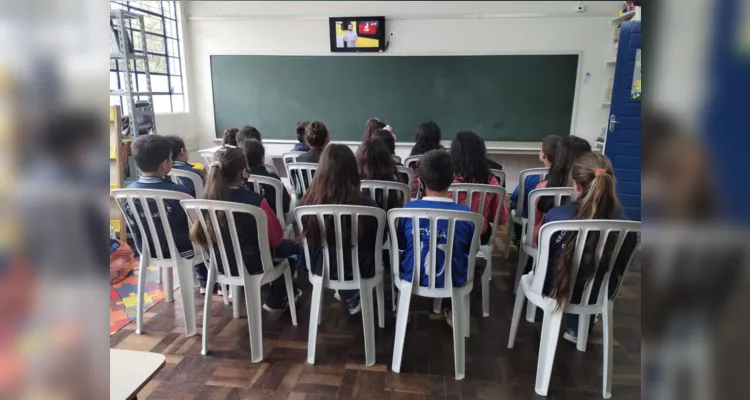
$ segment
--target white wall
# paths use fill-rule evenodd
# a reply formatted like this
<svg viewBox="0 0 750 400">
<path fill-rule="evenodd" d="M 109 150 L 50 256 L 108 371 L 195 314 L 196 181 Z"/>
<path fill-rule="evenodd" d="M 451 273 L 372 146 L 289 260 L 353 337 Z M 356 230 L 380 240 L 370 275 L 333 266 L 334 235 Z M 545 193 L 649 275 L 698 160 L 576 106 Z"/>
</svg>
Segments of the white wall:
<svg viewBox="0 0 750 400">
<path fill-rule="evenodd" d="M 347 15 L 386 15 L 387 31 L 397 33 L 384 56 L 399 55 L 556 54 L 577 52 L 580 56 L 579 75 L 571 132 L 594 143 L 606 121 L 607 111 L 600 106 L 611 71 L 606 70 L 605 61 L 611 58 L 614 29 L 609 23 L 621 5 L 620 1 L 582 2 L 586 8 L 585 13 L 575 13 L 577 1 L 515 2 L 377 2 L 373 1 L 353 2 L 231 2 L 184 2 L 187 60 L 189 72 L 190 107 L 201 148 L 213 147 L 215 137 L 210 64 L 210 56 L 218 54 L 269 54 L 341 56 L 330 54 L 327 17 Z M 493 157 L 501 161 L 505 159 L 510 181 L 521 169 L 537 165 L 533 154 L 539 144 L 528 143 L 525 151 L 515 152 L 528 155 L 500 155 Z M 272 155 L 290 148 L 291 144 L 274 146 L 269 143 L 266 152 Z M 407 150 L 408 145 L 399 147 L 400 156 Z M 584 82 L 585 73 L 591 73 L 590 82 Z M 502 142 L 487 145 L 502 147 Z"/>
</svg>

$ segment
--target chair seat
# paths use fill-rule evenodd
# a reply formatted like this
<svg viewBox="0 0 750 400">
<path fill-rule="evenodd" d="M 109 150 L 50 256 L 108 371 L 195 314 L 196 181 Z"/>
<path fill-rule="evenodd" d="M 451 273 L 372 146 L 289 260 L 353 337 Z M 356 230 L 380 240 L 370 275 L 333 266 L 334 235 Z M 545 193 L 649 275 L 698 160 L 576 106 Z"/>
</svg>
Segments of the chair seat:
<svg viewBox="0 0 750 400">
<path fill-rule="evenodd" d="M 543 296 L 539 294 L 530 292 L 530 288 L 534 277 L 533 273 L 529 273 L 523 276 L 522 276 L 520 284 L 523 288 L 527 299 L 533 304 L 541 308 L 546 311 L 551 311 L 555 309 L 558 303 L 552 298 Z M 603 308 L 602 305 L 595 305 L 567 304 L 565 308 L 561 311 L 565 313 L 578 314 L 599 314 L 603 312 Z"/>
<path fill-rule="evenodd" d="M 446 292 L 441 288 L 432 289 L 425 287 L 418 286 L 412 288 L 411 291 L 412 295 L 416 295 L 421 297 L 436 298 L 451 298 L 452 296 L 450 292 Z M 452 288 L 455 290 L 461 295 L 465 295 L 473 290 L 473 282 L 467 282 L 465 285 Z M 412 282 L 401 279 L 397 276 L 396 286 L 400 291 L 407 290 L 412 286 Z"/>
<path fill-rule="evenodd" d="M 360 288 L 359 284 L 355 281 L 332 281 L 330 279 L 324 287 L 328 289 L 341 290 L 359 290 Z M 369 287 L 374 287 L 383 281 L 383 272 L 375 273 L 375 276 L 371 278 L 361 278 L 359 279 Z M 308 276 L 310 284 L 317 284 L 322 280 L 322 276 L 313 273 L 309 273 Z"/>
</svg>

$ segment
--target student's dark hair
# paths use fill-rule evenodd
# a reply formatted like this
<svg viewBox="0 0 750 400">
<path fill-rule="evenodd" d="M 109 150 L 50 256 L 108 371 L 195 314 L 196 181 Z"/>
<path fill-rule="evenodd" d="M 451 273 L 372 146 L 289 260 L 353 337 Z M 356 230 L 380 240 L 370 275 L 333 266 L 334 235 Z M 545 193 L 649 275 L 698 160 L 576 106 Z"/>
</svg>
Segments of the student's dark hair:
<svg viewBox="0 0 750 400">
<path fill-rule="evenodd" d="M 316 149 L 322 149 L 326 144 L 328 140 L 329 136 L 327 128 L 323 122 L 317 121 L 312 121 L 306 126 L 305 131 L 305 140 L 309 147 Z"/>
<path fill-rule="evenodd" d="M 244 154 L 247 161 L 248 166 L 264 165 L 265 151 L 263 144 L 259 141 L 255 140 L 245 140 L 240 142 L 238 147 L 242 150 Z"/>
<path fill-rule="evenodd" d="M 440 143 L 441 139 L 441 131 L 438 125 L 434 121 L 429 121 L 420 124 L 417 128 L 415 144 L 411 150 L 410 156 L 420 155 L 425 153 L 428 151 L 442 148 Z"/>
<path fill-rule="evenodd" d="M 447 190 L 453 182 L 454 176 L 454 166 L 450 154 L 444 150 L 431 150 L 421 156 L 418 162 L 418 168 L 420 172 L 419 178 L 422 184 L 427 188 L 433 191 L 440 192 Z"/>
<path fill-rule="evenodd" d="M 171 158 L 172 150 L 172 142 L 166 137 L 153 134 L 140 136 L 132 142 L 132 154 L 137 166 L 144 172 L 155 172 L 164 161 Z"/>
<path fill-rule="evenodd" d="M 384 129 L 387 125 L 383 122 L 376 118 L 369 118 L 366 123 L 363 137 L 362 142 L 369 140 L 374 132 L 379 129 Z"/>
<path fill-rule="evenodd" d="M 181 152 L 185 147 L 185 143 L 183 139 L 175 135 L 164 136 L 170 140 L 172 147 L 172 160 L 175 160 L 176 158 Z"/>
<path fill-rule="evenodd" d="M 341 144 L 329 144 L 323 151 L 311 185 L 301 200 L 300 205 L 319 205 L 328 204 L 361 205 L 360 179 L 357 170 L 357 162 L 354 154 L 348 146 Z M 327 237 L 323 239 L 316 216 L 307 216 L 302 218 L 302 232 L 301 236 L 315 243 L 322 243 L 323 240 L 332 245 L 336 242 L 334 236 L 334 222 L 332 216 L 325 218 Z M 344 224 L 344 237 L 348 237 L 347 230 L 348 224 Z"/>
<path fill-rule="evenodd" d="M 371 139 L 379 139 L 385 144 L 391 155 L 395 155 L 395 140 L 392 133 L 385 129 L 378 129 L 371 135 Z"/>
<path fill-rule="evenodd" d="M 621 208 L 615 189 L 615 179 L 610 161 L 604 155 L 588 152 L 577 159 L 571 167 L 571 179 L 582 189 L 577 201 L 578 205 L 573 220 L 587 220 L 598 219 L 609 220 L 618 218 Z M 573 258 L 575 252 L 577 232 L 567 232 L 563 248 L 557 261 L 556 271 L 551 296 L 557 300 L 557 307 L 562 308 L 571 294 L 571 278 Z M 587 235 L 582 258 L 578 271 L 576 282 L 584 282 L 593 277 L 596 267 L 594 258 L 599 235 L 593 233 Z M 600 263 L 607 265 L 609 256 L 612 250 L 606 248 Z"/>
<path fill-rule="evenodd" d="M 455 175 L 462 178 L 462 181 L 466 183 L 473 183 L 488 184 L 491 176 L 490 169 L 486 157 L 486 149 L 484 141 L 481 137 L 474 132 L 470 131 L 461 131 L 456 135 L 451 144 L 450 153 L 453 162 Z"/>
<path fill-rule="evenodd" d="M 238 144 L 243 141 L 249 139 L 253 139 L 262 142 L 262 136 L 258 129 L 252 126 L 248 125 L 242 128 L 237 132 L 236 136 L 236 140 Z"/>
<path fill-rule="evenodd" d="M 568 136 L 559 140 L 557 150 L 552 160 L 547 179 L 547 183 L 546 187 L 550 188 L 561 187 L 570 187 L 570 171 L 573 164 L 579 157 L 587 153 L 591 152 L 591 147 L 588 141 L 579 137 L 573 136 Z M 545 213 L 554 207 L 554 199 L 550 197 L 542 197 L 537 204 L 537 208 L 541 211 Z"/>
<path fill-rule="evenodd" d="M 236 128 L 227 128 L 224 132 L 223 144 L 226 145 L 230 145 L 235 146 L 237 145 L 237 141 L 236 136 L 240 129 Z"/>
<path fill-rule="evenodd" d="M 381 140 L 373 138 L 361 144 L 356 154 L 358 171 L 360 179 L 365 180 L 373 180 L 398 181 L 398 172 L 396 163 L 385 143 Z"/>
<path fill-rule="evenodd" d="M 213 160 L 209 166 L 204 186 L 204 199 L 209 200 L 230 201 L 230 185 L 241 180 L 242 172 L 247 166 L 247 162 L 243 153 L 239 148 L 228 146 L 222 146 L 213 154 Z M 200 221 L 196 220 L 190 230 L 190 238 L 192 242 L 201 246 L 208 246 L 209 243 L 200 225 Z M 212 223 L 209 219 L 208 215 L 204 214 L 208 230 L 212 243 L 216 244 L 216 238 Z M 220 227 L 226 227 L 226 216 L 222 216 L 218 220 Z"/>
<path fill-rule="evenodd" d="M 307 121 L 302 121 L 304 122 L 299 122 L 296 127 L 296 137 L 299 143 L 306 143 L 305 140 L 305 134 L 306 128 L 309 124 L 311 122 Z"/>
<path fill-rule="evenodd" d="M 562 137 L 555 135 L 548 135 L 543 138 L 541 147 L 542 151 L 550 162 L 552 161 L 557 151 L 559 142 Z"/>
</svg>

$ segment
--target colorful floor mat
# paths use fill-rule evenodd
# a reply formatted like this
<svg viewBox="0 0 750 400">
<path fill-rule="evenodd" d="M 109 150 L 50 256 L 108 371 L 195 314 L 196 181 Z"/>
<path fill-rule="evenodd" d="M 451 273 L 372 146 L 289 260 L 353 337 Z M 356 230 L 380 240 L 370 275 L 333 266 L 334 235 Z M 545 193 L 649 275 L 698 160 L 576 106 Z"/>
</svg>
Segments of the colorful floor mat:
<svg viewBox="0 0 750 400">
<path fill-rule="evenodd" d="M 124 280 L 117 284 L 110 286 L 110 335 L 114 334 L 128 324 L 136 319 L 138 276 L 140 268 L 137 267 L 128 274 Z M 146 279 L 146 289 L 144 295 L 144 312 L 146 312 L 165 298 L 163 285 L 158 283 L 158 278 L 159 268 L 155 267 L 148 267 Z M 175 290 L 179 287 L 175 278 Z"/>
</svg>

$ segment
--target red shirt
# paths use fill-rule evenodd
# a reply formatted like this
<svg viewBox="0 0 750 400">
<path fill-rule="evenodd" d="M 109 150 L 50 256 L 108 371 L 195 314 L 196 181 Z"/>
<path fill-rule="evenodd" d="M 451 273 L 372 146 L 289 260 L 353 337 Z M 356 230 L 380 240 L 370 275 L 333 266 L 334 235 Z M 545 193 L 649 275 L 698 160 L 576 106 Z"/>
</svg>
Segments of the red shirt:
<svg viewBox="0 0 750 400">
<path fill-rule="evenodd" d="M 478 193 L 474 193 L 472 197 L 470 208 L 474 211 L 479 213 L 484 216 L 485 220 L 482 230 L 482 233 L 486 232 L 489 228 L 489 221 L 494 221 L 495 215 L 495 211 L 498 206 L 498 202 L 502 203 L 500 210 L 500 215 L 498 221 L 498 225 L 496 229 L 500 226 L 504 225 L 508 217 L 508 211 L 504 203 L 504 199 L 501 199 L 500 196 L 493 194 L 488 194 L 484 204 L 483 210 L 478 211 L 481 199 L 481 195 Z M 500 186 L 499 182 L 494 176 L 490 176 L 488 184 L 495 186 Z M 459 196 L 458 204 L 466 204 L 466 194 L 462 193 Z M 471 182 L 464 182 L 462 177 L 457 177 L 452 183 L 473 183 Z"/>
</svg>

